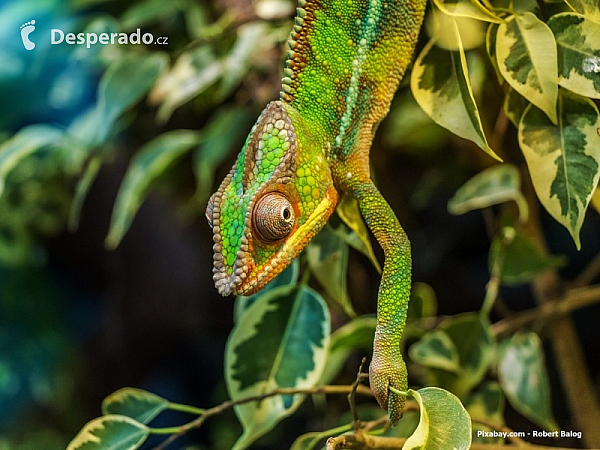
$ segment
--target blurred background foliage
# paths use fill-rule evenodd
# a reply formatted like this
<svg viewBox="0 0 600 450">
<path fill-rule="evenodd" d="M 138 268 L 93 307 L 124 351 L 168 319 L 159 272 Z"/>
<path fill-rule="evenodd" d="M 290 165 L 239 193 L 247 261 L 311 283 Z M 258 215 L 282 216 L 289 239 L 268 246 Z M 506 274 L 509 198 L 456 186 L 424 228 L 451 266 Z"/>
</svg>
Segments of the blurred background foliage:
<svg viewBox="0 0 600 450">
<path fill-rule="evenodd" d="M 222 372 L 225 343 L 233 322 L 233 300 L 219 298 L 212 285 L 212 237 L 203 216 L 207 198 L 230 167 L 253 122 L 266 103 L 278 96 L 285 41 L 289 33 L 296 2 L 285 0 L 179 0 L 173 1 L 75 0 L 5 0 L 0 3 L 0 279 L 0 450 L 62 449 L 87 420 L 97 416 L 102 398 L 123 386 L 138 386 L 177 401 L 204 406 L 216 404 L 226 398 Z M 407 89 L 400 89 L 376 138 L 372 153 L 373 171 L 378 184 L 408 232 L 413 245 L 414 281 L 425 282 L 436 292 L 439 316 L 478 310 L 488 281 L 489 221 L 478 211 L 454 217 L 447 212 L 447 201 L 465 181 L 493 163 L 489 157 L 432 122 L 419 108 Z M 600 218 L 596 211 L 589 211 L 581 233 L 582 250 L 577 252 L 567 231 L 540 209 L 539 217 L 550 253 L 564 255 L 567 262 L 559 271 L 566 280 L 573 279 L 600 250 Z M 485 129 L 497 130 L 496 116 L 504 100 L 482 46 L 485 34 L 470 22 L 464 24 L 471 79 Z M 75 32 L 146 32 L 169 39 L 167 45 L 50 45 L 51 28 Z M 374 312 L 379 276 L 367 257 L 351 250 L 348 262 L 348 288 L 354 309 L 360 313 Z M 194 444 L 194 448 L 229 448 L 241 431 L 232 411 L 211 422 L 211 427 L 185 436 L 177 445 Z M 600 309 L 596 306 L 573 313 L 589 368 L 596 383 L 600 380 L 597 331 Z M 285 430 L 308 428 L 320 420 L 311 416 L 304 407 L 261 441 L 257 448 L 282 448 L 291 441 Z M 523 311 L 535 305 L 528 285 L 501 287 L 501 309 Z M 555 418 L 563 428 L 572 427 L 552 358 L 548 352 Z M 504 152 L 521 164 L 514 127 L 504 123 Z M 30 36 L 37 48 L 26 52 L 20 40 L 20 26 L 35 18 L 36 28 Z M 507 423 L 517 430 L 538 429 L 508 408 Z M 350 361 L 343 382 L 353 381 L 359 357 Z M 328 405 L 327 415 L 347 409 L 342 398 L 339 407 Z M 178 422 L 177 416 L 165 416 L 165 423 Z M 533 191 L 527 179 L 523 191 Z M 333 328 L 341 321 L 333 313 Z"/>
</svg>

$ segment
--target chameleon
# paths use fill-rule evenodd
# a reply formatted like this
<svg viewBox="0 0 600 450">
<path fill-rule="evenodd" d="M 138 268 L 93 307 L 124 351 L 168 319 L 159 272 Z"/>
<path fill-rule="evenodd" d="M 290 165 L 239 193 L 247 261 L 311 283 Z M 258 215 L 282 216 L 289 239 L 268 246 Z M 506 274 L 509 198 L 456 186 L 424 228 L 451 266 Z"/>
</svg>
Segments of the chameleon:
<svg viewBox="0 0 600 450">
<path fill-rule="evenodd" d="M 409 240 L 393 211 L 370 178 L 369 152 L 377 126 L 389 111 L 391 100 L 412 57 L 425 12 L 426 0 L 299 0 L 294 25 L 290 35 L 280 98 L 267 105 L 252 128 L 231 170 L 208 202 L 206 216 L 213 233 L 213 279 L 220 295 L 250 295 L 261 289 L 287 266 L 322 228 L 344 195 L 350 195 L 356 199 L 365 222 L 383 250 L 384 262 L 377 303 L 377 319 L 369 377 L 371 389 L 380 406 L 386 411 L 392 425 L 397 424 L 403 413 L 405 397 L 389 391 L 390 385 L 401 391 L 407 390 L 407 371 L 399 346 L 406 319 L 411 283 L 411 253 Z"/>
</svg>

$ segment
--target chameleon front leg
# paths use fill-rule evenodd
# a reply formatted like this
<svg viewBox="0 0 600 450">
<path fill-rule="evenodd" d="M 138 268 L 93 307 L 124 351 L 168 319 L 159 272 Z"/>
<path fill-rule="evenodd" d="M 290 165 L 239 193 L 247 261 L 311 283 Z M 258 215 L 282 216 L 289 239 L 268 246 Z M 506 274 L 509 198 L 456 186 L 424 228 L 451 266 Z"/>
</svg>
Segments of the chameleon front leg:
<svg viewBox="0 0 600 450">
<path fill-rule="evenodd" d="M 367 225 L 384 251 L 384 264 L 377 302 L 377 324 L 373 348 L 373 355 L 369 370 L 369 375 L 371 388 L 380 406 L 388 412 L 390 422 L 395 426 L 403 414 L 405 398 L 389 391 L 389 385 L 401 391 L 407 391 L 407 372 L 400 348 L 400 341 L 405 325 L 410 295 L 411 279 L 411 252 L 408 238 L 391 208 L 371 181 L 367 180 L 355 184 L 351 193 L 358 201 L 361 213 Z"/>
</svg>

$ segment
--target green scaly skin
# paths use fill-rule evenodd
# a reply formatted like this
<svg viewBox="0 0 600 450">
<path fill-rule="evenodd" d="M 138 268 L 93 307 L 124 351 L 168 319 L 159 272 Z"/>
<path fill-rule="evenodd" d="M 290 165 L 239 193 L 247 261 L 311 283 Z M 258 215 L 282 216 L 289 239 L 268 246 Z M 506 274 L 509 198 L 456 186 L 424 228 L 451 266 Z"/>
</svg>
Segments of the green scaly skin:
<svg viewBox="0 0 600 450">
<path fill-rule="evenodd" d="M 288 42 L 289 47 L 280 100 L 272 102 L 267 106 L 253 128 L 231 171 L 209 202 L 206 214 L 214 234 L 214 280 L 219 293 L 248 295 L 260 289 L 285 268 L 324 225 L 344 194 L 349 194 L 356 198 L 365 221 L 383 249 L 385 258 L 378 298 L 377 326 L 372 360 L 369 371 L 371 388 L 381 407 L 388 411 L 391 423 L 396 425 L 403 412 L 405 398 L 389 392 L 389 385 L 406 392 L 407 374 L 400 347 L 410 293 L 411 269 L 410 244 L 394 213 L 372 182 L 369 173 L 369 151 L 377 125 L 389 111 L 390 102 L 411 59 L 423 18 L 426 0 L 300 0 L 294 27 Z"/>
</svg>

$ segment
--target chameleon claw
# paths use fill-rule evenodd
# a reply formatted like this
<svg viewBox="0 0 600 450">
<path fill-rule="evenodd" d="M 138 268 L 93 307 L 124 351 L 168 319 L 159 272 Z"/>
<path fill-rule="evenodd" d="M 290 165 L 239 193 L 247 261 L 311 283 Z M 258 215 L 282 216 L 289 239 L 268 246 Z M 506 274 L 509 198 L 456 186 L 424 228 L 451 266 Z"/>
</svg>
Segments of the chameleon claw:
<svg viewBox="0 0 600 450">
<path fill-rule="evenodd" d="M 382 409 L 388 412 L 389 420 L 392 426 L 396 425 L 404 413 L 405 396 L 397 394 L 391 391 L 389 387 L 396 388 L 393 390 L 403 391 L 407 391 L 407 376 L 406 367 L 401 355 L 400 350 L 391 351 L 389 347 L 384 350 L 379 351 L 375 345 L 373 358 L 369 367 L 369 377 L 371 389 L 377 401 Z"/>
</svg>

